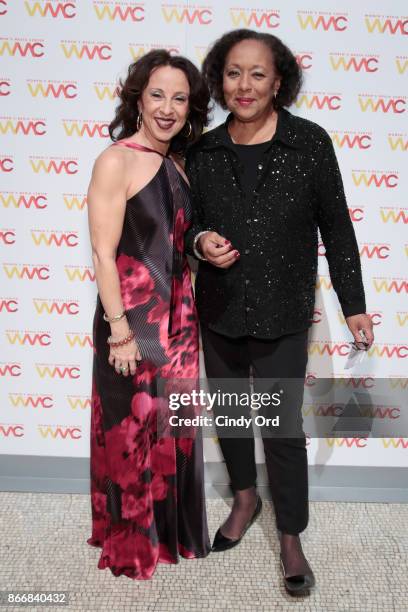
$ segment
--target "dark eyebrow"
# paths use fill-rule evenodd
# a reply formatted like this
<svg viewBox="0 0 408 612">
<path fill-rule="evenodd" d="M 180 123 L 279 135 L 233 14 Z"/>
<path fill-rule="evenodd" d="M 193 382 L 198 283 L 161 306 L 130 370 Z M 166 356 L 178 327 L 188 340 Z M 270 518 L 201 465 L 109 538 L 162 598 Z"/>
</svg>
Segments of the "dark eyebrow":
<svg viewBox="0 0 408 612">
<path fill-rule="evenodd" d="M 189 94 L 187 92 L 179 91 L 180 92 L 175 92 L 174 96 L 175 95 L 180 95 L 180 94 L 188 96 Z M 164 93 L 164 92 L 161 88 L 155 87 L 151 87 L 152 90 L 158 91 L 162 93 Z"/>
</svg>

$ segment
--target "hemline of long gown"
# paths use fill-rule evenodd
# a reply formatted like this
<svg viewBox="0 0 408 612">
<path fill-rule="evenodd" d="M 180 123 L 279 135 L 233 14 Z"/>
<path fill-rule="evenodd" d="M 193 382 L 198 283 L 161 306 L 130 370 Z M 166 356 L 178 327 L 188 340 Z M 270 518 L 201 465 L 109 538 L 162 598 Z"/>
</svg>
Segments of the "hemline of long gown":
<svg viewBox="0 0 408 612">
<path fill-rule="evenodd" d="M 133 568 L 117 568 L 110 564 L 108 556 L 100 558 L 96 568 L 103 570 L 109 568 L 111 572 L 115 577 L 119 577 L 123 575 L 134 580 L 149 580 L 153 578 L 158 565 L 161 564 L 172 564 L 176 565 L 180 563 L 180 557 L 187 559 L 201 559 L 206 558 L 210 552 L 210 548 L 206 554 L 198 555 L 190 552 L 184 549 L 183 545 L 179 545 L 179 556 L 176 558 L 171 558 L 163 556 L 158 558 L 156 563 L 151 572 L 142 574 L 136 573 Z M 86 541 L 89 545 L 95 548 L 103 548 L 103 542 L 95 540 L 91 537 Z"/>
</svg>

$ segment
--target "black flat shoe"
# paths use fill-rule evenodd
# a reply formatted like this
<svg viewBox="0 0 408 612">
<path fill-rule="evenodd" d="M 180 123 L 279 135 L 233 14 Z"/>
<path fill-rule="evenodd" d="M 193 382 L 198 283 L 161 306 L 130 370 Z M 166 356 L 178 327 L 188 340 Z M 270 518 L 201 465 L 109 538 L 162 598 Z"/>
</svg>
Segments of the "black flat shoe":
<svg viewBox="0 0 408 612">
<path fill-rule="evenodd" d="M 310 596 L 310 590 L 315 584 L 315 580 L 313 572 L 311 571 L 307 574 L 303 574 L 286 577 L 285 574 L 285 569 L 283 563 L 282 558 L 280 558 L 280 563 L 284 580 L 284 585 L 286 590 L 288 594 L 295 597 L 300 596 Z"/>
<path fill-rule="evenodd" d="M 214 552 L 219 552 L 227 550 L 234 547 L 239 544 L 247 531 L 252 525 L 258 517 L 262 509 L 262 500 L 258 495 L 257 499 L 257 503 L 253 514 L 251 518 L 245 526 L 240 538 L 236 539 L 232 539 L 225 536 L 221 533 L 220 529 L 217 530 L 213 543 L 211 551 Z"/>
</svg>

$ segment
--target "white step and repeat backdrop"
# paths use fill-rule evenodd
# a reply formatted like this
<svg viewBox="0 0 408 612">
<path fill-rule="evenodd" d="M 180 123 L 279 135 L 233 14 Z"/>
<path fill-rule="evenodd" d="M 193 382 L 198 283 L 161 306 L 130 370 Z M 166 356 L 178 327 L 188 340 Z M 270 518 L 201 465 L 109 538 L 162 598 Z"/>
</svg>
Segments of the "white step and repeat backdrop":
<svg viewBox="0 0 408 612">
<path fill-rule="evenodd" d="M 377 341 L 358 371 L 361 384 L 369 388 L 375 378 L 389 378 L 390 389 L 407 385 L 408 273 L 407 126 L 408 22 L 404 0 L 344 1 L 337 5 L 329 0 L 262 1 L 235 0 L 196 2 L 73 0 L 0 0 L 0 136 L 0 211 L 0 345 L 0 452 L 5 454 L 85 457 L 89 456 L 90 386 L 92 351 L 91 328 L 96 292 L 88 241 L 86 191 L 94 158 L 109 144 L 107 126 L 114 114 L 116 80 L 125 74 L 127 66 L 150 49 L 163 47 L 188 55 L 199 67 L 208 45 L 226 30 L 241 27 L 257 29 L 280 36 L 294 50 L 305 73 L 305 85 L 292 111 L 324 126 L 333 138 L 343 174 L 351 214 L 360 247 L 368 307 L 374 323 Z M 351 376 L 344 369 L 350 337 L 330 282 L 324 250 L 321 246 L 314 322 L 310 343 L 309 380 L 319 376 Z M 309 463 L 340 465 L 406 466 L 408 438 L 386 439 L 331 439 L 309 440 Z M 206 439 L 206 461 L 220 461 L 216 440 Z M 398 412 L 385 405 L 382 418 L 399 418 Z M 214 126 L 224 118 L 219 111 L 214 115 Z M 258 445 L 258 461 L 263 458 Z"/>
</svg>

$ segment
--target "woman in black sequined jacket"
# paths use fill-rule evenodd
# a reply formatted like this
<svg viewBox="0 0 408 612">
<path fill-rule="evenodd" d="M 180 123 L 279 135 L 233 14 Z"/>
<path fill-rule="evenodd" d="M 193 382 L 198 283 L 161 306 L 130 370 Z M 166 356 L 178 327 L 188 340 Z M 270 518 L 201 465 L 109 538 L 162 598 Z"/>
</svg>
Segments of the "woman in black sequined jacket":
<svg viewBox="0 0 408 612">
<path fill-rule="evenodd" d="M 200 260 L 196 283 L 196 299 L 201 325 L 206 372 L 211 388 L 211 378 L 248 379 L 250 366 L 255 380 L 278 376 L 304 379 L 307 361 L 307 332 L 313 316 L 318 255 L 318 228 L 324 244 L 332 282 L 348 326 L 356 341 L 371 346 L 373 341 L 372 324 L 366 310 L 358 247 L 347 206 L 340 172 L 330 137 L 322 127 L 310 121 L 293 115 L 285 108 L 293 103 L 301 87 L 301 71 L 291 51 L 275 36 L 248 30 L 234 30 L 216 41 L 203 63 L 203 71 L 214 100 L 230 112 L 225 123 L 207 133 L 187 153 L 186 168 L 193 194 L 194 222 L 186 237 L 187 251 Z M 265 455 L 281 544 L 281 559 L 286 590 L 292 595 L 307 594 L 314 583 L 313 573 L 302 551 L 299 536 L 308 523 L 307 455 L 304 432 L 296 437 L 281 439 L 263 437 Z M 256 472 L 252 440 L 237 433 L 236 439 L 226 438 L 221 427 L 216 428 L 234 491 L 234 503 L 231 513 L 216 535 L 212 550 L 221 551 L 236 545 L 260 512 L 260 500 L 256 493 Z M 300 393 L 291 409 L 300 412 L 302 398 Z M 217 406 L 216 414 L 226 413 L 223 407 Z"/>
</svg>

